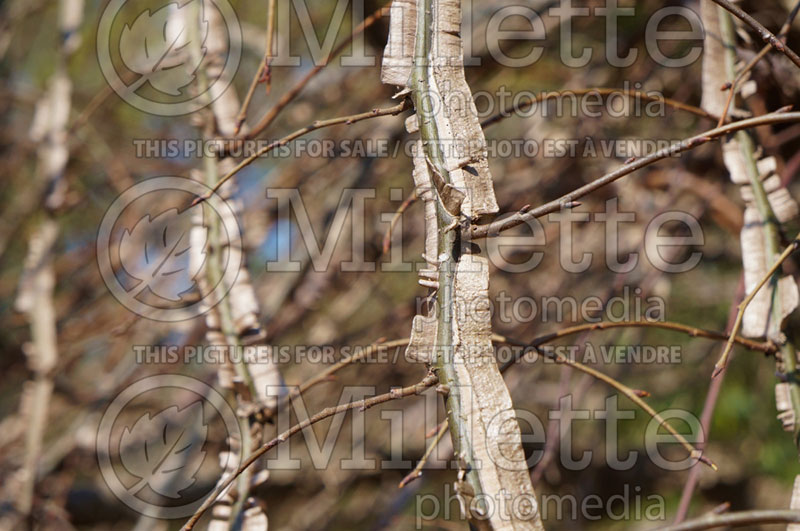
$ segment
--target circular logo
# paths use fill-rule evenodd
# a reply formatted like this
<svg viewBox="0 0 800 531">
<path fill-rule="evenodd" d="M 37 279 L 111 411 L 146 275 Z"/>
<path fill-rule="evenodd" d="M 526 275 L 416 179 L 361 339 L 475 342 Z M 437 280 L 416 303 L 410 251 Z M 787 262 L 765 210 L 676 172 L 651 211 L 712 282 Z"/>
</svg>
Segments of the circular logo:
<svg viewBox="0 0 800 531">
<path fill-rule="evenodd" d="M 235 213 L 229 204 L 205 185 L 191 179 L 167 176 L 153 178 L 137 183 L 114 200 L 102 219 L 97 237 L 97 256 L 100 273 L 106 285 L 115 298 L 128 309 L 141 316 L 155 321 L 176 322 L 196 317 L 214 307 L 230 290 L 243 262 L 241 236 Z M 209 239 L 214 234 L 220 246 L 213 250 L 207 250 Z M 194 200 L 209 194 L 209 198 L 191 207 Z M 209 264 L 209 252 L 214 252 L 214 262 Z"/>
<path fill-rule="evenodd" d="M 170 374 L 152 376 L 138 381 L 124 389 L 110 404 L 101 418 L 96 439 L 96 450 L 101 473 L 108 487 L 119 500 L 138 513 L 154 518 L 171 519 L 190 517 L 214 490 L 214 482 L 208 487 L 200 488 L 196 476 L 205 462 L 217 463 L 217 457 L 206 450 L 209 430 L 223 424 L 227 436 L 241 441 L 241 432 L 237 417 L 222 395 L 205 383 L 184 375 Z M 224 462 L 219 463 L 223 471 L 239 468 L 240 460 L 238 453 L 225 451 Z M 163 407 L 165 396 L 175 400 L 170 406 Z M 157 408 L 152 404 L 163 404 Z"/>
<path fill-rule="evenodd" d="M 100 19 L 96 40 L 99 65 L 106 80 L 114 91 L 125 101 L 141 111 L 162 116 L 176 116 L 188 114 L 204 107 L 224 92 L 233 80 L 241 58 L 242 34 L 237 16 L 228 0 L 185 0 L 160 3 L 143 10 L 140 3 L 124 0 L 110 0 Z M 219 74 L 209 79 L 203 90 L 197 90 L 197 72 L 205 62 L 212 62 Z"/>
</svg>

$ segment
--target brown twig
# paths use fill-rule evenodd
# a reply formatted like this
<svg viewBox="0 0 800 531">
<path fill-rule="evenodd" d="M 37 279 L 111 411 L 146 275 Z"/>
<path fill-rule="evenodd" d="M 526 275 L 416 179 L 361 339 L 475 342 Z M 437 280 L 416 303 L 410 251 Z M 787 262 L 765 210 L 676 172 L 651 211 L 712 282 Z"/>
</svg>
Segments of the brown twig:
<svg viewBox="0 0 800 531">
<path fill-rule="evenodd" d="M 732 132 L 764 125 L 800 121 L 800 112 L 787 112 L 781 110 L 761 116 L 739 121 L 712 129 L 679 142 L 645 157 L 628 162 L 617 169 L 557 199 L 533 209 L 518 211 L 506 217 L 487 224 L 472 225 L 470 231 L 465 233 L 466 237 L 473 239 L 489 235 L 495 235 L 502 231 L 512 228 L 525 222 L 567 208 L 571 208 L 576 200 L 635 171 L 658 161 L 694 148 Z"/>
<path fill-rule="evenodd" d="M 376 342 L 356 354 L 343 359 L 325 370 L 302 383 L 281 399 L 276 405 L 274 410 L 263 412 L 267 418 L 272 417 L 276 411 L 284 407 L 291 401 L 300 396 L 311 388 L 323 382 L 330 380 L 331 376 L 348 365 L 367 358 L 382 348 L 396 348 L 407 345 L 410 339 L 407 338 L 384 342 Z"/>
<path fill-rule="evenodd" d="M 720 358 L 715 365 L 712 378 L 718 376 L 727 364 L 728 358 L 733 347 L 735 336 L 741 327 L 744 314 L 747 307 L 759 291 L 772 277 L 775 272 L 780 268 L 783 263 L 800 245 L 800 233 L 794 239 L 784 250 L 772 266 L 748 295 L 739 303 L 736 319 L 726 346 Z"/>
<path fill-rule="evenodd" d="M 271 83 L 270 68 L 270 64 L 272 57 L 272 50 L 274 30 L 275 6 L 275 0 L 269 0 L 267 20 L 267 42 L 265 48 L 265 52 L 258 69 L 252 80 L 249 88 L 243 101 L 239 112 L 236 118 L 236 122 L 234 135 L 238 136 L 242 126 L 246 119 L 247 111 L 249 107 L 257 85 L 263 80 L 265 81 L 267 93 L 269 93 Z"/>
<path fill-rule="evenodd" d="M 383 237 L 382 250 L 382 254 L 388 254 L 391 243 L 392 233 L 397 223 L 400 219 L 405 211 L 414 203 L 418 200 L 418 197 L 415 189 L 403 202 L 398 208 L 389 225 Z"/>
<path fill-rule="evenodd" d="M 692 458 L 696 458 L 716 471 L 718 468 L 716 464 L 708 458 L 702 455 L 701 451 L 694 447 L 657 412 L 640 397 L 650 395 L 640 390 L 630 388 L 612 377 L 593 368 L 571 359 L 557 352 L 552 351 L 542 352 L 537 349 L 537 352 L 544 356 L 549 357 L 559 363 L 565 364 L 589 375 L 607 384 L 620 392 L 642 409 L 662 426 L 687 450 Z M 498 334 L 493 334 L 493 341 L 510 344 L 517 346 L 530 347 L 530 344 L 513 340 Z M 504 368 L 510 366 L 505 363 Z"/>
<path fill-rule="evenodd" d="M 767 54 L 771 47 L 771 44 L 766 44 L 742 69 L 736 76 L 732 82 L 726 86 L 729 93 L 723 112 L 718 121 L 718 127 L 725 123 L 729 109 L 739 85 L 739 84 L 752 68 Z M 779 31 L 777 35 L 781 42 L 785 42 L 785 38 L 788 33 L 795 18 L 800 10 L 800 2 L 797 2 Z"/>
<path fill-rule="evenodd" d="M 752 350 L 768 353 L 774 353 L 776 349 L 775 345 L 770 342 L 760 342 L 722 332 L 707 330 L 679 323 L 664 321 L 623 321 L 617 322 L 606 321 L 595 323 L 586 323 L 561 329 L 555 332 L 538 337 L 531 342 L 531 346 L 538 346 L 566 336 L 586 331 L 619 328 L 627 328 L 646 327 L 664 329 L 684 333 L 692 337 L 698 337 L 726 341 L 730 340 Z"/>
<path fill-rule="evenodd" d="M 332 58 L 336 56 L 359 34 L 372 25 L 384 15 L 389 13 L 389 7 L 381 7 L 369 16 L 364 19 L 353 31 L 350 36 L 337 45 L 320 64 L 315 65 L 297 84 L 284 94 L 279 100 L 262 118 L 244 138 L 251 139 L 256 137 L 270 125 L 281 111 L 295 99 L 312 78 L 316 76 L 329 62 Z"/>
<path fill-rule="evenodd" d="M 760 23 L 747 13 L 737 6 L 728 0 L 710 0 L 712 1 L 738 18 L 755 30 L 761 36 L 762 40 L 778 51 L 785 55 L 800 69 L 800 58 L 793 50 L 786 46 L 783 42 Z"/>
<path fill-rule="evenodd" d="M 448 421 L 446 419 L 440 423 L 438 430 L 434 438 L 429 445 L 424 454 L 414 469 L 401 480 L 398 485 L 398 488 L 403 488 L 408 484 L 420 477 L 421 477 L 423 469 L 433 451 L 438 445 L 441 440 L 448 429 Z"/>
<path fill-rule="evenodd" d="M 192 529 L 205 512 L 239 475 L 249 468 L 260 457 L 270 450 L 304 429 L 320 421 L 338 414 L 354 409 L 362 411 L 383 403 L 419 394 L 438 383 L 438 379 L 433 372 L 429 372 L 419 383 L 407 387 L 394 389 L 387 393 L 333 407 L 325 408 L 308 419 L 296 424 L 253 452 L 248 459 L 244 461 L 232 475 L 225 480 L 220 482 L 214 490 L 181 529 L 185 531 Z"/>
<path fill-rule="evenodd" d="M 513 113 L 528 110 L 533 104 L 552 99 L 562 98 L 567 95 L 583 96 L 595 93 L 601 96 L 620 93 L 631 98 L 641 98 L 648 101 L 656 102 L 660 101 L 667 105 L 679 110 L 683 110 L 707 119 L 716 120 L 717 117 L 701 108 L 687 104 L 668 98 L 652 96 L 638 90 L 608 87 L 598 87 L 600 88 L 570 89 L 544 92 L 514 104 L 501 111 L 496 115 L 486 119 L 480 124 L 484 129 L 508 117 Z"/>
<path fill-rule="evenodd" d="M 390 115 L 396 115 L 409 108 L 406 100 L 401 103 L 392 107 L 380 109 L 377 108 L 367 112 L 324 120 L 318 120 L 309 125 L 267 145 L 251 156 L 243 160 L 215 184 L 211 190 L 202 196 L 195 199 L 192 206 L 206 200 L 226 182 L 242 169 L 269 152 L 277 148 L 281 147 L 298 138 L 316 130 L 340 124 L 350 124 L 372 118 Z"/>
<path fill-rule="evenodd" d="M 705 440 L 697 445 L 703 448 L 708 442 L 714 411 L 726 372 L 724 369 L 719 378 L 711 380 L 700 418 L 700 425 L 705 435 Z M 691 467 L 686 482 L 683 487 L 679 504 L 674 523 L 680 523 L 686 518 L 694 491 L 698 481 L 701 469 L 697 467 Z M 729 313 L 726 329 L 730 335 L 736 315 L 734 304 L 741 300 L 744 294 L 744 278 L 742 275 Z"/>
<path fill-rule="evenodd" d="M 757 524 L 800 522 L 800 511 L 786 510 L 754 510 L 719 514 L 710 513 L 699 518 L 675 525 L 656 528 L 660 531 L 694 531 L 729 526 L 733 527 Z"/>
</svg>

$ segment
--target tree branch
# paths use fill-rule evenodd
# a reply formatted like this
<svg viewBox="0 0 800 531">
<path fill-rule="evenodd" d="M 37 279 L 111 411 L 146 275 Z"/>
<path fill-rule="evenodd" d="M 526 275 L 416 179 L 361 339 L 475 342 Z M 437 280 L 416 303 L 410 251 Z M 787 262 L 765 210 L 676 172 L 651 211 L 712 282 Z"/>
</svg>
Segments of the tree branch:
<svg viewBox="0 0 800 531">
<path fill-rule="evenodd" d="M 181 529 L 183 531 L 187 531 L 193 528 L 205 512 L 239 475 L 249 468 L 256 460 L 270 450 L 304 429 L 322 420 L 353 409 L 365 410 L 390 401 L 420 394 L 427 389 L 438 383 L 438 379 L 433 372 L 429 372 L 419 383 L 407 387 L 394 389 L 390 392 L 369 398 L 332 407 L 326 408 L 307 419 L 293 426 L 253 452 L 248 459 L 243 462 L 233 474 L 219 484 Z"/>
<path fill-rule="evenodd" d="M 576 200 L 633 172 L 658 161 L 694 148 L 735 131 L 771 124 L 795 122 L 800 121 L 800 112 L 787 112 L 780 110 L 775 112 L 718 127 L 686 139 L 678 143 L 647 156 L 627 163 L 615 170 L 557 199 L 531 210 L 522 210 L 487 224 L 472 225 L 469 231 L 464 236 L 470 239 L 474 239 L 489 235 L 493 236 L 530 220 L 571 207 Z"/>
</svg>

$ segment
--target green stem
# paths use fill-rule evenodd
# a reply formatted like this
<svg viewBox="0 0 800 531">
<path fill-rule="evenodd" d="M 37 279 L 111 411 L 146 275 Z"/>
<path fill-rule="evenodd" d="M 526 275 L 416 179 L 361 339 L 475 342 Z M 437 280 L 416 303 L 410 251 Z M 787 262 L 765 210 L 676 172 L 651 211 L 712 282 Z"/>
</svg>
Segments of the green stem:
<svg viewBox="0 0 800 531">
<path fill-rule="evenodd" d="M 223 282 L 222 249 L 222 230 L 218 216 L 210 214 L 203 224 L 209 228 L 208 251 L 206 266 L 208 286 L 213 290 L 218 283 Z M 230 299 L 226 295 L 221 298 L 216 307 L 221 332 L 227 345 L 239 350 L 242 346 L 235 325 Z M 248 469 L 237 478 L 238 495 L 231 509 L 228 525 L 233 529 L 247 497 L 252 479 L 252 470 Z M 257 396 L 253 380 L 243 356 L 236 355 L 231 362 L 238 379 L 243 382 L 250 395 L 249 400 L 254 401 Z M 241 433 L 240 450 L 241 461 L 249 458 L 252 452 L 252 443 L 250 433 L 251 424 L 249 418 L 240 418 Z M 203 160 L 204 166 L 204 183 L 211 188 L 218 181 L 218 163 L 215 157 L 206 156 Z M 189 31 L 193 33 L 190 37 L 190 42 L 194 43 L 190 52 L 198 65 L 202 61 L 201 41 L 196 34 L 198 25 L 190 24 Z M 198 68 L 197 76 L 200 94 L 208 94 L 208 80 L 204 68 Z M 209 140 L 213 133 L 209 125 L 213 123 L 213 116 L 208 117 L 204 140 Z M 194 16 L 199 21 L 199 10 Z"/>
<path fill-rule="evenodd" d="M 454 364 L 454 349 L 452 331 L 455 310 L 454 291 L 455 269 L 460 255 L 461 229 L 458 224 L 452 226 L 457 217 L 447 211 L 440 196 L 437 201 L 438 256 L 439 264 L 438 282 L 439 286 L 436 302 L 437 330 L 435 367 L 441 384 L 449 389 L 445 401 L 454 455 L 467 466 L 466 478 L 477 495 L 483 492 L 477 470 L 474 464 L 470 427 L 463 414 L 462 399 L 457 375 Z M 432 48 L 434 33 L 434 23 L 432 9 L 432 0 L 420 0 L 417 7 L 418 16 L 413 69 L 410 84 L 418 120 L 423 152 L 447 185 L 451 183 L 450 175 L 445 165 L 440 138 L 434 115 L 434 99 L 440 100 L 432 74 Z"/>
</svg>

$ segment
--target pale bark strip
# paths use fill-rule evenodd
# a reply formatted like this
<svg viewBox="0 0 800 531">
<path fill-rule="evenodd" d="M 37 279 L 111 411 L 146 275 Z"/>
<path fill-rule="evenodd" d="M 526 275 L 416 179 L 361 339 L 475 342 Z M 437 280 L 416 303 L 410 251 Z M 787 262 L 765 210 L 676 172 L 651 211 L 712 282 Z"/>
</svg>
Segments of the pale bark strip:
<svg viewBox="0 0 800 531">
<path fill-rule="evenodd" d="M 428 279 L 421 279 L 436 293 L 434 316 L 415 316 L 409 348 L 419 359 L 430 359 L 436 368 L 446 399 L 448 421 L 455 454 L 460 464 L 456 487 L 465 517 L 478 529 L 543 529 L 538 506 L 522 450 L 520 434 L 509 393 L 493 357 L 489 309 L 474 315 L 473 302 L 488 302 L 488 266 L 485 259 L 462 253 L 460 242 L 461 223 L 498 210 L 487 162 L 485 141 L 464 76 L 460 36 L 460 5 L 458 0 L 396 0 L 392 14 L 390 40 L 384 57 L 383 80 L 407 87 L 418 114 L 406 124 L 410 132 L 419 130 L 420 138 L 414 149 L 414 183 L 425 204 L 426 233 L 425 258 L 430 267 Z M 503 500 L 516 500 L 518 511 L 500 510 Z M 407 29 L 414 25 L 414 35 Z"/>
<path fill-rule="evenodd" d="M 402 86 L 408 86 L 413 66 L 416 26 L 416 0 L 394 0 L 391 5 L 389 34 L 382 61 L 381 78 L 381 83 Z"/>
<path fill-rule="evenodd" d="M 466 195 L 460 209 L 466 216 L 473 217 L 496 213 L 498 209 L 489 168 L 486 142 L 469 86 L 466 82 L 463 64 L 462 44 L 460 36 L 461 17 L 460 0 L 438 0 L 427 5 L 432 11 L 432 25 L 428 56 L 415 58 L 417 5 L 416 0 L 396 0 L 391 7 L 390 32 L 382 63 L 382 82 L 412 88 L 410 78 L 414 65 L 425 67 L 429 74 L 424 97 L 430 100 L 429 105 L 438 111 L 432 116 L 440 136 L 441 164 L 447 169 L 453 186 Z"/>
<path fill-rule="evenodd" d="M 538 505 L 522 447 L 520 430 L 516 418 L 510 394 L 496 363 L 491 338 L 491 303 L 488 293 L 489 275 L 487 258 L 464 254 L 456 267 L 454 287 L 455 297 L 455 315 L 452 321 L 453 361 L 462 400 L 459 420 L 471 430 L 472 454 L 482 492 L 491 496 L 494 504 L 486 518 L 492 529 L 542 529 Z M 499 502 L 506 498 L 516 502 L 514 511 L 510 506 L 501 512 Z"/>
<path fill-rule="evenodd" d="M 16 510 L 23 516 L 29 515 L 33 508 L 38 464 L 42 453 L 44 435 L 46 430 L 49 405 L 53 389 L 53 374 L 58 362 L 56 316 L 53 301 L 53 292 L 56 280 L 53 264 L 53 250 L 59 231 L 57 223 L 51 219 L 46 219 L 31 237 L 18 297 L 15 305 L 17 310 L 27 315 L 31 331 L 31 342 L 24 346 L 28 367 L 34 377 L 24 385 L 20 413 L 27 426 L 24 459 L 22 466 L 12 483 L 19 485 L 16 495 Z"/>
<path fill-rule="evenodd" d="M 795 479 L 790 500 L 790 504 L 789 508 L 796 511 L 800 510 L 800 474 Z M 800 531 L 800 524 L 792 523 L 787 526 L 786 531 Z"/>
<path fill-rule="evenodd" d="M 67 186 L 63 176 L 69 158 L 68 131 L 67 125 L 71 107 L 72 83 L 67 74 L 67 61 L 80 44 L 78 30 L 83 18 L 83 0 L 61 0 L 58 7 L 58 26 L 60 41 L 55 71 L 49 81 L 49 88 L 38 103 L 30 133 L 31 140 L 38 143 L 36 172 L 38 180 L 44 181 L 48 190 L 44 205 L 46 217 L 32 234 L 15 304 L 15 309 L 26 314 L 31 330 L 31 342 L 24 347 L 28 366 L 34 376 L 24 387 L 19 410 L 27 425 L 24 460 L 18 474 L 8 485 L 9 491 L 15 498 L 15 506 L 20 516 L 29 516 L 33 509 L 38 466 L 42 451 L 53 387 L 53 376 L 58 360 L 56 313 L 53 300 L 53 294 L 56 282 L 53 260 L 59 229 L 54 217 L 55 211 L 63 206 Z"/>
<path fill-rule="evenodd" d="M 428 271 L 436 272 L 437 268 L 438 241 L 439 237 L 436 215 L 436 204 L 437 198 L 426 159 L 421 140 L 417 140 L 412 148 L 414 168 L 413 173 L 413 178 L 417 195 L 423 202 L 425 225 L 425 246 L 424 257 L 428 265 Z"/>
<path fill-rule="evenodd" d="M 446 167 L 450 174 L 452 184 L 465 192 L 466 197 L 461 210 L 466 216 L 473 217 L 496 213 L 499 209 L 496 200 L 488 160 L 487 145 L 470 89 L 466 82 L 463 61 L 462 42 L 460 37 L 461 23 L 461 11 L 460 0 L 437 0 L 431 4 L 433 15 L 433 34 L 432 53 L 428 58 L 433 80 L 430 97 L 439 96 L 441 111 L 435 114 Z"/>
<path fill-rule="evenodd" d="M 741 233 L 741 241 L 746 292 L 749 294 L 768 269 L 772 262 L 767 256 L 766 240 L 764 232 L 769 221 L 760 210 L 772 209 L 779 223 L 784 223 L 798 216 L 798 205 L 774 173 L 776 164 L 772 157 L 756 160 L 752 142 L 747 132 L 740 132 L 725 141 L 723 145 L 723 158 L 733 183 L 739 185 L 745 204 L 744 224 Z M 701 2 L 701 11 L 706 29 L 704 41 L 705 51 L 702 72 L 703 88 L 702 107 L 712 114 L 722 115 L 726 106 L 727 94 L 720 89 L 724 82 L 731 82 L 735 78 L 736 58 L 732 50 L 735 45 L 733 32 L 728 29 L 732 24 L 729 13 L 710 2 Z M 774 295 L 774 286 L 769 286 L 759 292 L 745 312 L 742 325 L 742 335 L 749 337 L 763 337 L 770 333 L 771 308 Z M 778 302 L 781 321 L 797 307 L 798 297 L 796 284 L 789 276 L 781 280 L 780 298 Z M 767 205 L 757 205 L 760 185 L 766 195 Z"/>
<path fill-rule="evenodd" d="M 775 274 L 769 283 L 756 292 L 765 277 L 778 261 L 781 244 L 781 225 L 797 218 L 800 208 L 774 173 L 776 164 L 773 158 L 757 159 L 757 149 L 750 135 L 740 130 L 723 145 L 723 158 L 733 183 L 739 185 L 745 205 L 744 220 L 741 237 L 745 290 L 752 299 L 741 315 L 742 333 L 745 337 L 767 337 L 779 344 L 781 360 L 777 370 L 790 377 L 786 383 L 778 383 L 775 390 L 779 418 L 785 430 L 792 432 L 795 445 L 800 448 L 800 387 L 793 378 L 797 365 L 797 354 L 793 341 L 797 339 L 784 335 L 784 320 L 797 309 L 799 300 L 797 284 L 791 276 L 781 277 Z M 728 97 L 720 90 L 722 83 L 733 83 L 736 78 L 736 36 L 731 16 L 728 11 L 704 1 L 701 5 L 705 30 L 705 53 L 703 65 L 703 106 L 710 112 L 721 115 L 729 104 Z M 730 341 L 716 367 L 714 374 L 718 374 L 725 367 L 730 349 Z"/>
<path fill-rule="evenodd" d="M 236 469 L 236 463 L 247 458 L 263 441 L 264 424 L 257 420 L 246 420 L 262 410 L 276 406 L 276 397 L 267 395 L 267 388 L 282 386 L 283 380 L 264 342 L 266 335 L 260 325 L 260 310 L 245 262 L 244 251 L 241 247 L 230 245 L 230 234 L 226 240 L 221 233 L 220 220 L 222 226 L 241 226 L 242 202 L 236 196 L 236 183 L 232 180 L 221 187 L 218 194 L 230 207 L 232 213 L 218 212 L 222 216 L 233 215 L 236 220 L 213 219 L 208 235 L 208 246 L 193 244 L 191 259 L 197 264 L 207 260 L 206 269 L 208 276 L 200 281 L 201 293 L 208 293 L 217 282 L 223 281 L 222 257 L 242 265 L 226 296 L 205 315 L 208 328 L 207 339 L 209 345 L 234 347 L 242 350 L 244 358 L 226 362 L 218 368 L 220 386 L 236 392 L 243 441 L 229 440 L 229 450 L 241 459 L 230 459 L 228 454 L 220 455 L 221 464 L 228 464 L 223 480 Z M 220 94 L 219 83 L 213 83 L 221 73 L 228 45 L 225 26 L 216 9 L 207 1 L 204 11 L 208 24 L 208 37 L 205 42 L 206 50 L 206 61 L 203 72 L 206 86 L 210 87 L 212 102 L 213 127 L 207 127 L 207 137 L 231 138 L 235 134 L 240 103 L 233 87 L 226 87 Z M 258 504 L 247 496 L 250 488 L 265 482 L 268 477 L 267 470 L 260 468 L 241 475 L 235 495 L 229 492 L 214 508 L 210 529 L 229 529 L 243 511 L 244 526 L 267 527 L 267 518 Z M 235 165 L 230 158 L 221 161 L 205 160 L 205 177 L 209 185 L 216 183 L 218 175 L 227 173 Z M 195 224 L 192 230 L 193 242 L 205 242 L 206 222 L 213 218 L 213 213 L 204 220 L 203 205 L 195 213 Z"/>
</svg>

